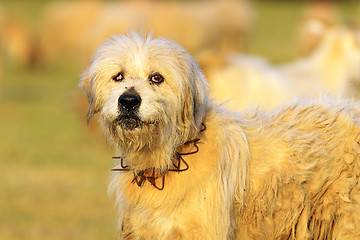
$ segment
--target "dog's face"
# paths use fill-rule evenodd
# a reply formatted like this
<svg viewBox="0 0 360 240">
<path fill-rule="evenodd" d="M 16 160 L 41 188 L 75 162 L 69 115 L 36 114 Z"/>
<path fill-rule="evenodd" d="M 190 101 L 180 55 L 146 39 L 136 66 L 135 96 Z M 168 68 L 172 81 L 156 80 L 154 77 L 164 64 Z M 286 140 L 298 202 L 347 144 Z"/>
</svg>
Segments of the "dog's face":
<svg viewBox="0 0 360 240">
<path fill-rule="evenodd" d="M 206 81 L 193 59 L 184 49 L 172 42 L 161 38 L 145 38 L 134 33 L 116 37 L 99 48 L 95 54 L 91 65 L 81 79 L 80 86 L 87 94 L 90 105 L 88 116 L 88 120 L 99 111 L 102 125 L 111 136 L 113 141 L 126 141 L 127 147 L 136 142 L 137 147 L 154 144 L 159 144 L 163 141 L 168 141 L 176 135 L 180 142 L 190 137 L 200 126 L 207 98 L 206 89 Z"/>
</svg>

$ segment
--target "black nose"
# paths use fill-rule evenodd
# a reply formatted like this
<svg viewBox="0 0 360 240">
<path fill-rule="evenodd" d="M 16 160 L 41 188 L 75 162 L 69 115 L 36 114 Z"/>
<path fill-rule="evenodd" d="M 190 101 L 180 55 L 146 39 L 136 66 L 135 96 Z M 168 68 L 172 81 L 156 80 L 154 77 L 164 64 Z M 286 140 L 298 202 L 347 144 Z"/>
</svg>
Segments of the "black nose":
<svg viewBox="0 0 360 240">
<path fill-rule="evenodd" d="M 124 110 L 130 112 L 130 111 L 134 111 L 138 109 L 141 103 L 141 98 L 138 94 L 130 93 L 125 93 L 121 95 L 118 100 L 118 106 L 120 110 Z"/>
</svg>

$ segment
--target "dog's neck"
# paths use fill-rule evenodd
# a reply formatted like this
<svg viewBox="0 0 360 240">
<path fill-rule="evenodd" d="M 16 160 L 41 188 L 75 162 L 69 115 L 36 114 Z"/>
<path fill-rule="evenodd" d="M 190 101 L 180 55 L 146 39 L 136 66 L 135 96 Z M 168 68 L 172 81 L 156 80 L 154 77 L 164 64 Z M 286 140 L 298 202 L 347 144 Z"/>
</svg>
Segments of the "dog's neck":
<svg viewBox="0 0 360 240">
<path fill-rule="evenodd" d="M 139 169 L 127 164 L 126 157 L 113 157 L 114 159 L 118 159 L 119 163 L 117 167 L 111 170 L 113 171 L 122 172 L 133 172 L 134 176 L 132 183 L 136 183 L 140 188 L 147 180 L 154 187 L 159 190 L 161 190 L 164 188 L 165 176 L 168 172 L 181 172 L 185 171 L 189 169 L 189 165 L 182 156 L 187 155 L 195 154 L 200 150 L 197 144 L 200 138 L 195 138 L 184 143 L 179 147 L 177 149 L 173 156 L 170 160 L 172 164 L 166 164 L 166 167 L 147 167 L 143 169 Z M 202 127 L 199 133 L 199 136 L 207 128 L 203 123 Z M 161 179 L 160 184 L 158 183 L 157 179 Z"/>
</svg>

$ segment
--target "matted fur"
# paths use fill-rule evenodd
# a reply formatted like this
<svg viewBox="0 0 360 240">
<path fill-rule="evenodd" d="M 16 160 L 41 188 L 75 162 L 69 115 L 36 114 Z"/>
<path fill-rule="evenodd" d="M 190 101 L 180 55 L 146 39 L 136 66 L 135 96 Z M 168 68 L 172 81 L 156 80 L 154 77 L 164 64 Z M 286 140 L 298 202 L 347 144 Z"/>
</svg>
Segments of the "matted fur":
<svg viewBox="0 0 360 240">
<path fill-rule="evenodd" d="M 270 113 L 252 109 L 240 114 L 233 114 L 208 100 L 206 81 L 194 60 L 185 50 L 173 42 L 160 38 L 143 37 L 132 33 L 128 35 L 118 36 L 101 46 L 95 54 L 90 68 L 84 73 L 80 85 L 87 95 L 90 103 L 89 118 L 95 113 L 100 112 L 100 122 L 110 141 L 131 171 L 113 173 L 109 190 L 115 197 L 119 212 L 119 223 L 121 227 L 121 239 L 339 239 L 360 239 L 360 233 L 360 127 L 360 105 L 343 100 L 322 99 L 314 101 L 301 99 L 283 106 Z M 126 129 L 112 122 L 120 113 L 118 109 L 118 98 L 131 87 L 143 98 L 137 115 L 143 123 L 133 129 Z M 165 173 L 165 188 L 161 191 L 155 188 L 147 180 L 140 187 L 132 182 L 134 174 L 146 169 L 156 169 Z M 183 143 L 199 137 L 199 153 L 183 156 L 190 168 L 182 173 L 168 172 L 176 152 L 190 152 L 192 147 Z M 155 72 L 162 74 L 165 80 L 160 84 L 152 84 L 148 78 Z M 115 83 L 111 78 L 119 72 L 124 72 L 124 80 Z M 201 123 L 206 124 L 206 130 L 200 133 Z"/>
</svg>

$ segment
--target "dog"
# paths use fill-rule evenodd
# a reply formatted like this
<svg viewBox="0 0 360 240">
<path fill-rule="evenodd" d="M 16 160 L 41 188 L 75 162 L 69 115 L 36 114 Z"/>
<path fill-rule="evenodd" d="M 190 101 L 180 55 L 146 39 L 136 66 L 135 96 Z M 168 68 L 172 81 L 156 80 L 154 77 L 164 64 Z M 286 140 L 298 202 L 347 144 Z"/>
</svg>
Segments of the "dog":
<svg viewBox="0 0 360 240">
<path fill-rule="evenodd" d="M 116 165 L 113 169 L 109 191 L 115 198 L 119 211 L 120 239 L 329 239 L 360 239 L 360 104 L 346 100 L 333 100 L 326 98 L 314 100 L 297 99 L 270 112 L 263 112 L 257 109 L 249 109 L 240 113 L 233 113 L 216 104 L 208 97 L 207 82 L 195 61 L 185 49 L 170 40 L 141 35 L 132 32 L 126 35 L 115 36 L 98 48 L 89 67 L 81 77 L 80 86 L 85 92 L 89 101 L 88 122 L 96 113 L 108 140 L 116 149 Z"/>
</svg>

